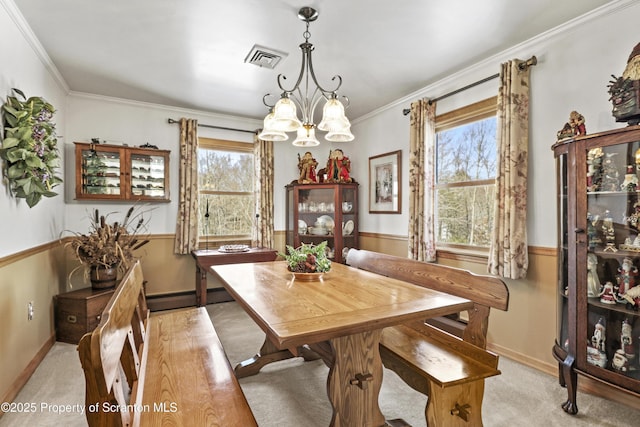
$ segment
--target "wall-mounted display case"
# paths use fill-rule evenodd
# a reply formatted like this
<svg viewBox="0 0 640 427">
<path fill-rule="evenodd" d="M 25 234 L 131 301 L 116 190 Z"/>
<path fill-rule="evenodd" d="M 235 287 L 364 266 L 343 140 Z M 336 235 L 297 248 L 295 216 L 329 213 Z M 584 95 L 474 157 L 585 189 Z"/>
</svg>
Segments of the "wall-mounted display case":
<svg viewBox="0 0 640 427">
<path fill-rule="evenodd" d="M 147 148 L 136 148 L 124 146 L 101 144 L 75 143 L 76 173 L 76 199 L 109 200 L 169 201 L 169 165 L 170 151 Z"/>
</svg>

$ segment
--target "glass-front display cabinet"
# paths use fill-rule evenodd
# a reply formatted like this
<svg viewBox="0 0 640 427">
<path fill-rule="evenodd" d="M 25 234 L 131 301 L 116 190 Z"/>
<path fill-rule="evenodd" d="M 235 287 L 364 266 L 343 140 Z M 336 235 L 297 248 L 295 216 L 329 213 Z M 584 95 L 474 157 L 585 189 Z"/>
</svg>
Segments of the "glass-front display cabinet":
<svg viewBox="0 0 640 427">
<path fill-rule="evenodd" d="M 358 183 L 330 184 L 292 184 L 286 185 L 287 196 L 286 201 L 286 244 L 295 248 L 303 244 L 319 244 L 327 240 L 327 249 L 329 258 L 335 262 L 344 263 L 349 248 L 359 248 L 358 201 Z"/>
<path fill-rule="evenodd" d="M 149 148 L 135 148 L 123 146 L 100 144 L 75 143 L 76 171 L 76 199 L 109 200 L 169 201 L 169 151 Z"/>
<path fill-rule="evenodd" d="M 568 389 L 568 397 L 561 407 L 567 412 L 574 415 L 579 411 L 576 403 L 577 373 L 608 384 L 640 398 L 640 221 L 640 125 L 559 141 L 552 147 L 556 158 L 558 207 L 558 329 L 553 354 L 559 364 L 559 383 Z"/>
</svg>

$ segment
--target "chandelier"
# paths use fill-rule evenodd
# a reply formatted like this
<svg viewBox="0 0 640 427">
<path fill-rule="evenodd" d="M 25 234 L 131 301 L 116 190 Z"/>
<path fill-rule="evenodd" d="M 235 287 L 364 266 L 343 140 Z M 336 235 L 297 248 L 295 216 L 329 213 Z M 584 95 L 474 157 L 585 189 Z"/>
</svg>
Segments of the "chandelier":
<svg viewBox="0 0 640 427">
<path fill-rule="evenodd" d="M 258 138 L 273 141 L 283 141 L 288 139 L 287 132 L 296 132 L 297 138 L 292 142 L 294 146 L 308 147 L 320 145 L 315 135 L 316 130 L 326 132 L 325 139 L 332 142 L 339 142 L 352 141 L 354 137 L 350 130 L 350 123 L 344 112 L 345 107 L 338 98 L 337 91 L 342 83 L 342 79 L 339 75 L 333 76 L 332 81 L 337 80 L 337 84 L 333 90 L 328 90 L 319 84 L 315 75 L 312 62 L 312 53 L 314 46 L 310 42 L 309 24 L 318 18 L 318 12 L 310 7 L 302 7 L 298 13 L 298 18 L 306 23 L 306 30 L 303 34 L 305 41 L 299 46 L 302 52 L 302 60 L 300 73 L 294 86 L 289 89 L 284 87 L 283 83 L 286 78 L 283 74 L 279 74 L 277 80 L 278 85 L 282 92 L 281 96 L 264 120 L 264 127 Z M 326 101 L 323 107 L 322 120 L 316 125 L 314 121 L 314 111 L 322 99 Z M 262 99 L 266 106 L 271 107 L 266 101 L 268 94 Z M 309 87 L 311 83 L 315 84 L 315 88 Z M 341 96 L 346 100 L 348 105 L 348 98 Z M 297 114 L 300 109 L 300 118 Z"/>
</svg>

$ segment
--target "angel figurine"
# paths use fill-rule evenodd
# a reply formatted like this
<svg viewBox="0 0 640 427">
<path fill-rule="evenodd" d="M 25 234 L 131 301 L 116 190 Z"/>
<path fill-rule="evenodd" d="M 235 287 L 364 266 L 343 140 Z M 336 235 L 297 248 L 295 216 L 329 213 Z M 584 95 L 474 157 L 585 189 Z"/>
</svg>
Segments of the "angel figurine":
<svg viewBox="0 0 640 427">
<path fill-rule="evenodd" d="M 602 223 L 602 230 L 604 235 L 605 245 L 604 251 L 617 252 L 618 250 L 615 246 L 615 232 L 613 224 L 613 219 L 609 210 L 606 210 L 604 216 Z"/>
<path fill-rule="evenodd" d="M 600 290 L 601 286 L 597 272 L 597 268 L 598 260 L 596 255 L 590 252 L 587 256 L 587 296 L 590 298 L 598 297 Z"/>
<path fill-rule="evenodd" d="M 614 192 L 619 190 L 619 173 L 616 165 L 613 158 L 618 153 L 607 153 L 604 158 L 602 166 L 603 170 L 603 174 L 601 187 L 600 191 L 607 191 Z"/>
<path fill-rule="evenodd" d="M 599 238 L 598 233 L 596 228 L 600 220 L 599 215 L 594 215 L 589 212 L 587 214 L 587 233 L 588 243 L 589 249 L 593 251 L 597 245 L 601 244 L 602 240 Z"/>
</svg>

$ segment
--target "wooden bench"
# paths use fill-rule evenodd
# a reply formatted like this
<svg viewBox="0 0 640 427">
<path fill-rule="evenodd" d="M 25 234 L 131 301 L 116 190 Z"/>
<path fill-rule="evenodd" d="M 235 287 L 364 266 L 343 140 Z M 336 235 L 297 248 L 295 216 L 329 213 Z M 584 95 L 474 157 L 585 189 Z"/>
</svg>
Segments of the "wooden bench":
<svg viewBox="0 0 640 427">
<path fill-rule="evenodd" d="M 508 307 L 508 290 L 503 281 L 495 277 L 475 275 L 463 270 L 369 251 L 350 249 L 346 262 L 355 267 L 468 299 L 474 301 L 474 308 L 468 311 L 468 322 L 455 321 L 460 327 L 460 335 L 455 334 L 456 328 L 449 319 L 442 322 L 415 322 L 384 329 L 380 347 L 381 358 L 385 367 L 397 373 L 409 386 L 428 397 L 425 413 L 428 426 L 482 426 L 481 412 L 485 378 L 500 374 L 498 367 L 498 356 L 486 350 L 486 339 L 490 307 L 506 311 Z"/>
<path fill-rule="evenodd" d="M 85 408 L 89 427 L 138 426 L 258 426 L 235 376 L 205 308 L 194 308 L 149 315 L 144 296 L 142 270 L 138 261 L 125 275 L 103 312 L 100 323 L 94 331 L 83 336 L 78 346 L 79 355 L 84 372 L 86 385 Z"/>
</svg>

